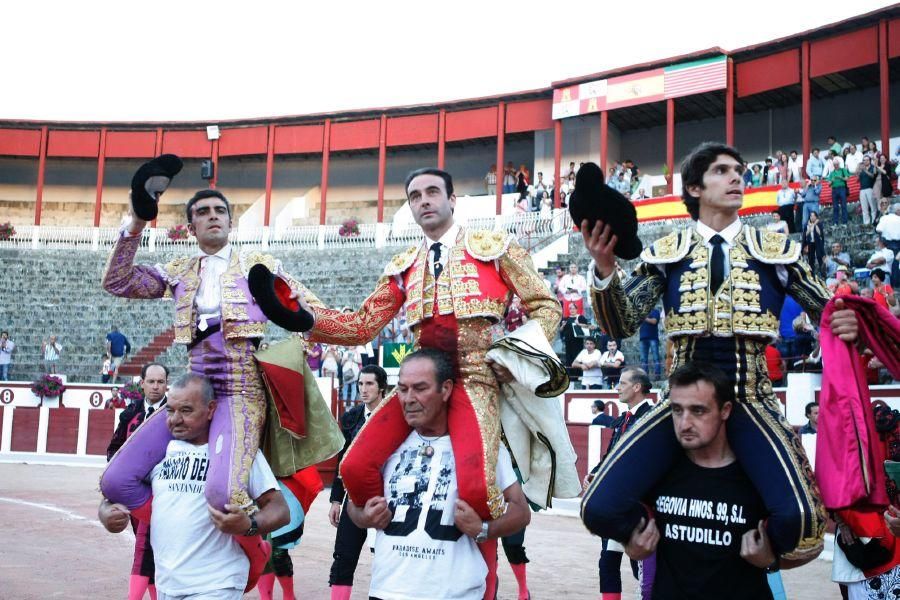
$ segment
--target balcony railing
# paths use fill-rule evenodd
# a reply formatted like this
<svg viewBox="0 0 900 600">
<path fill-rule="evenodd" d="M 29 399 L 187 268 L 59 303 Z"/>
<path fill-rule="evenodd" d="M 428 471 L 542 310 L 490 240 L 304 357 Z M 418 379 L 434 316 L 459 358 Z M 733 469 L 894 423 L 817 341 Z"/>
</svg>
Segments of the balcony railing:
<svg viewBox="0 0 900 600">
<path fill-rule="evenodd" d="M 422 240 L 422 230 L 414 223 L 403 224 L 387 223 L 359 223 L 359 235 L 340 236 L 340 225 L 309 226 L 293 227 L 278 230 L 262 227 L 233 230 L 229 237 L 232 243 L 242 245 L 304 249 L 316 249 L 358 247 L 365 248 L 408 246 Z M 119 235 L 119 228 L 105 227 L 17 226 L 15 235 L 9 239 L 0 241 L 0 248 L 21 249 L 68 249 L 92 251 L 106 250 L 116 243 Z M 536 212 L 502 216 L 474 218 L 460 222 L 470 228 L 480 228 L 505 231 L 514 234 L 523 246 L 531 249 L 542 240 L 571 230 L 571 221 L 566 210 L 556 209 L 546 216 Z M 169 239 L 167 228 L 146 228 L 142 234 L 141 247 L 152 252 L 197 248 L 197 241 L 193 236 L 176 240 Z"/>
</svg>

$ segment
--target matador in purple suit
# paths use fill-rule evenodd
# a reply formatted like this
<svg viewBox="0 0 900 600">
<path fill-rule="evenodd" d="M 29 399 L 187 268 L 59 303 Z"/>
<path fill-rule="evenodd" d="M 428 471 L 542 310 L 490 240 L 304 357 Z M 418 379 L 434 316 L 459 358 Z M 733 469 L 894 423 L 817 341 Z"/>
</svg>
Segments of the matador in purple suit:
<svg viewBox="0 0 900 600">
<path fill-rule="evenodd" d="M 252 515 L 253 503 L 248 493 L 249 475 L 265 424 L 267 402 L 263 383 L 254 356 L 268 321 L 250 292 L 247 276 L 253 266 L 260 264 L 281 277 L 295 291 L 310 294 L 303 286 L 282 272 L 281 264 L 270 256 L 257 251 L 240 251 L 230 246 L 231 208 L 223 193 L 211 189 L 198 191 L 186 204 L 188 228 L 198 241 L 199 253 L 177 258 L 164 265 L 133 265 L 147 219 L 141 218 L 132 192 L 134 218 L 121 233 L 105 270 L 102 283 L 105 290 L 116 296 L 135 299 L 156 299 L 171 295 L 175 302 L 175 342 L 188 345 L 190 372 L 206 377 L 214 387 L 219 406 L 212 419 L 210 430 L 209 466 L 205 492 L 208 502 L 219 510 L 244 511 Z M 149 508 L 150 490 L 143 479 L 164 456 L 167 444 L 171 437 L 164 418 L 154 415 L 122 447 L 101 477 L 101 491 L 110 501 L 122 504 L 138 516 Z M 258 539 L 251 527 L 244 540 L 236 536 L 253 561 L 252 540 Z"/>
</svg>

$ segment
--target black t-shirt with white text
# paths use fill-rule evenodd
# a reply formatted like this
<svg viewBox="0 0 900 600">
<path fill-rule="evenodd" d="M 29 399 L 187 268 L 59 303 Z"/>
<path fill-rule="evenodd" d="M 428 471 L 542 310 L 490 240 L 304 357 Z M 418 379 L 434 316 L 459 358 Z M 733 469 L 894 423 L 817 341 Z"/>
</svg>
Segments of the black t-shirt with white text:
<svg viewBox="0 0 900 600">
<path fill-rule="evenodd" d="M 652 596 L 654 600 L 725 598 L 755 600 L 772 598 L 765 571 L 752 565 L 740 557 L 742 536 L 747 531 L 755 528 L 766 513 L 762 500 L 744 471 L 737 462 L 718 468 L 705 468 L 695 464 L 683 455 L 651 496 L 660 535 L 656 556 L 657 564 Z"/>
</svg>

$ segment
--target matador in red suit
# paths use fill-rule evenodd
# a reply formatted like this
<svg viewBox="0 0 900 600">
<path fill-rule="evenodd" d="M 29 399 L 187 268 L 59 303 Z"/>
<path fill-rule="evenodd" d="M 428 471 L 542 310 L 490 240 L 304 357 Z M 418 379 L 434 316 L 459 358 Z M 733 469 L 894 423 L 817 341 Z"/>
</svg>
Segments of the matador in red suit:
<svg viewBox="0 0 900 600">
<path fill-rule="evenodd" d="M 455 202 L 451 175 L 438 169 L 420 169 L 407 177 L 407 194 L 412 214 L 425 233 L 425 241 L 395 256 L 385 269 L 374 291 L 355 313 L 343 313 L 313 305 L 317 323 L 311 333 L 311 341 L 353 346 L 371 341 L 405 306 L 408 324 L 414 336 L 414 346 L 433 348 L 446 352 L 455 359 L 456 380 L 449 406 L 449 431 L 456 464 L 460 498 L 468 502 L 485 521 L 495 518 L 503 512 L 503 497 L 494 480 L 501 433 L 499 383 L 511 380 L 509 371 L 485 358 L 492 341 L 491 326 L 502 320 L 513 294 L 520 297 L 530 319 L 538 322 L 549 341 L 556 335 L 561 315 L 560 305 L 534 268 L 526 251 L 504 232 L 464 229 L 452 221 Z M 339 469 L 351 502 L 363 507 L 368 499 L 385 494 L 380 468 L 410 433 L 398 398 L 394 393 L 373 413 L 344 456 Z"/>
</svg>

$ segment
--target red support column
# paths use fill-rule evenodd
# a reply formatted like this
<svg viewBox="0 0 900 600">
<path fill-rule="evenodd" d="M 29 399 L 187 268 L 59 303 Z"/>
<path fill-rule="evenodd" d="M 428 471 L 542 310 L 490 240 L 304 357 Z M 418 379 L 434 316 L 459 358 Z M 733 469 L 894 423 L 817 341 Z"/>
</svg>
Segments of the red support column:
<svg viewBox="0 0 900 600">
<path fill-rule="evenodd" d="M 496 215 L 500 215 L 502 210 L 502 191 L 501 170 L 504 162 L 505 142 L 505 118 L 506 104 L 501 101 L 498 105 L 497 142 L 497 154 L 496 159 L 498 183 L 496 187 Z"/>
<path fill-rule="evenodd" d="M 379 152 L 378 175 L 377 217 L 377 222 L 382 223 L 384 219 L 384 192 L 386 164 L 386 138 L 387 118 L 385 114 L 381 115 L 379 134 Z"/>
<path fill-rule="evenodd" d="M 890 157 L 890 119 L 889 88 L 890 82 L 888 58 L 888 21 L 883 19 L 879 23 L 879 60 L 880 82 L 880 118 L 881 140 L 882 146 L 881 150 L 886 156 Z"/>
<path fill-rule="evenodd" d="M 608 150 L 608 111 L 604 110 L 600 112 L 600 166 L 605 179 L 607 172 Z"/>
<path fill-rule="evenodd" d="M 103 127 L 100 133 L 100 143 L 98 159 L 97 181 L 96 188 L 96 194 L 93 227 L 99 227 L 100 223 L 102 195 L 105 165 L 105 150 L 107 135 L 107 128 Z"/>
<path fill-rule="evenodd" d="M 733 59 L 729 57 L 726 64 L 726 78 L 727 76 L 725 95 L 725 114 L 726 144 L 734 146 L 734 97 L 735 93 L 734 86 L 734 70 Z"/>
<path fill-rule="evenodd" d="M 804 165 L 810 155 L 811 151 L 811 91 L 809 71 L 810 45 L 808 41 L 803 41 L 801 47 L 801 74 L 800 78 L 801 84 L 801 144 L 802 146 Z"/>
<path fill-rule="evenodd" d="M 265 187 L 264 227 L 270 226 L 270 217 L 273 179 L 274 157 L 275 125 L 270 124 L 268 128 L 266 164 Z"/>
<path fill-rule="evenodd" d="M 326 119 L 324 124 L 323 135 L 323 149 L 320 199 L 320 225 L 325 225 L 326 219 L 326 202 L 328 183 L 329 157 L 330 155 L 330 135 L 331 119 Z"/>
<path fill-rule="evenodd" d="M 216 187 L 217 179 L 219 175 L 218 161 L 219 145 L 219 140 L 217 139 L 212 141 L 212 146 L 211 157 L 213 168 L 213 178 L 209 182 L 209 189 L 215 189 Z"/>
<path fill-rule="evenodd" d="M 438 126 L 438 155 L 437 160 L 439 169 L 445 169 L 445 144 L 446 130 L 445 126 L 446 120 L 446 110 L 440 108 Z"/>
<path fill-rule="evenodd" d="M 667 194 L 673 194 L 674 182 L 675 143 L 675 114 L 674 99 L 666 99 L 666 162 L 668 169 L 669 176 L 667 180 Z"/>
<path fill-rule="evenodd" d="M 45 176 L 48 136 L 48 127 L 44 125 L 41 129 L 41 134 L 39 154 L 39 159 L 35 209 L 34 226 L 40 226 L 41 222 L 42 200 L 43 191 Z"/>
<path fill-rule="evenodd" d="M 554 168 L 556 173 L 560 173 L 561 169 L 562 136 L 562 120 L 554 120 Z M 554 208 L 560 208 L 559 185 L 554 185 Z"/>
<path fill-rule="evenodd" d="M 154 156 L 158 156 L 162 154 L 163 140 L 163 128 L 157 128 L 156 133 L 155 147 L 154 152 Z M 157 227 L 157 219 L 154 219 L 151 224 L 152 229 Z"/>
</svg>

